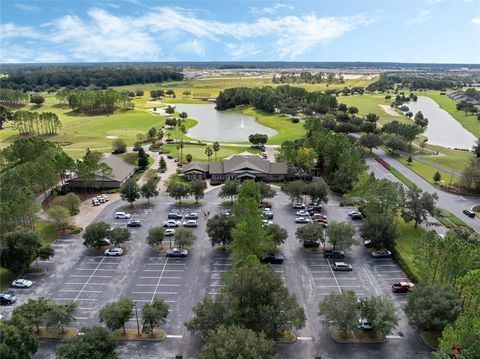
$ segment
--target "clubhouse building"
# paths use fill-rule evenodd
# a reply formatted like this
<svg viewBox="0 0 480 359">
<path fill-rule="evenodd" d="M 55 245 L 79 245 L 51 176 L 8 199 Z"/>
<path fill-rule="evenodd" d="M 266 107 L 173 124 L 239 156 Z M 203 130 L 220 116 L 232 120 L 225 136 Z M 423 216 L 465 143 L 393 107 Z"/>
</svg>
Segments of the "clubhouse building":
<svg viewBox="0 0 480 359">
<path fill-rule="evenodd" d="M 246 179 L 269 182 L 282 181 L 286 180 L 288 173 L 288 166 L 286 162 L 273 162 L 263 159 L 258 155 L 247 152 L 230 156 L 222 161 L 209 163 L 203 162 L 195 162 L 183 166 L 183 170 L 185 177 L 189 180 L 203 180 L 209 177 L 213 185 L 222 183 L 228 179 L 237 180 L 241 181 Z"/>
</svg>

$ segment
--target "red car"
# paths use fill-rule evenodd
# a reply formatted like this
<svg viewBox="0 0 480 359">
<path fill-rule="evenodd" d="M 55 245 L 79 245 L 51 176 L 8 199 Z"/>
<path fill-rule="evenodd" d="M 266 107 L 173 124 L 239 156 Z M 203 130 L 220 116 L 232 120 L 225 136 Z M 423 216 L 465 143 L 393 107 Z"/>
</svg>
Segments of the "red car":
<svg viewBox="0 0 480 359">
<path fill-rule="evenodd" d="M 414 287 L 414 283 L 408 282 L 398 282 L 400 283 L 396 283 L 392 284 L 392 291 L 395 293 L 405 293 L 409 291 L 410 289 Z"/>
</svg>

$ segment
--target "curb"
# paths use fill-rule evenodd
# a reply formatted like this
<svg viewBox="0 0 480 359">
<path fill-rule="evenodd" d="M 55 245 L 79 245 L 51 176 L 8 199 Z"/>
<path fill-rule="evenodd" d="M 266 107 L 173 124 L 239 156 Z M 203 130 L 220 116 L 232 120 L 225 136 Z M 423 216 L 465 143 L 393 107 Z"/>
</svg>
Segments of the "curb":
<svg viewBox="0 0 480 359">
<path fill-rule="evenodd" d="M 387 339 L 385 336 L 383 340 L 362 340 L 358 339 L 344 340 L 338 340 L 334 338 L 335 331 L 331 333 L 331 338 L 335 343 L 342 344 L 379 344 L 384 343 L 388 340 Z"/>
</svg>

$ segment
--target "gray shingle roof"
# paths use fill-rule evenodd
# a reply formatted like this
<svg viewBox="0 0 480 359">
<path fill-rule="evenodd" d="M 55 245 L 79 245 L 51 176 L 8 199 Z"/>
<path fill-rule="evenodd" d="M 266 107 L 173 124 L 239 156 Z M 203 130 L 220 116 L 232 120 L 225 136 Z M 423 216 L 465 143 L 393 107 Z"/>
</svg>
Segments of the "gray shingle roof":
<svg viewBox="0 0 480 359">
<path fill-rule="evenodd" d="M 204 162 L 193 162 L 184 166 L 183 167 L 183 172 L 186 173 L 193 170 L 196 170 L 204 172 L 208 172 L 209 170 L 209 164 Z"/>
<path fill-rule="evenodd" d="M 106 163 L 110 167 L 112 168 L 112 174 L 106 176 L 106 177 L 122 182 L 135 170 L 136 166 L 128 163 L 118 156 L 111 154 L 105 156 L 102 162 Z"/>
</svg>

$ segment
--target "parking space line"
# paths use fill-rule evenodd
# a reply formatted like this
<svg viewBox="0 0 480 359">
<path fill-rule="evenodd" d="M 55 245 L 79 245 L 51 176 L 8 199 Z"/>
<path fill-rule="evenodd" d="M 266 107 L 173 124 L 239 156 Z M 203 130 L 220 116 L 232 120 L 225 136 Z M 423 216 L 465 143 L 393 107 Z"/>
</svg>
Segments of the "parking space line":
<svg viewBox="0 0 480 359">
<path fill-rule="evenodd" d="M 60 300 L 77 301 L 93 301 L 91 302 L 97 301 L 97 299 L 83 298 L 76 298 L 78 299 L 72 298 L 51 298 L 54 300 Z"/>
<path fill-rule="evenodd" d="M 330 265 L 328 264 L 308 264 L 309 267 L 330 267 Z"/>
<path fill-rule="evenodd" d="M 87 285 L 90 281 L 91 279 L 95 274 L 97 270 L 103 262 L 106 257 L 102 257 L 102 259 L 97 266 L 97 267 L 93 272 L 84 285 L 75 298 L 74 302 L 75 301 L 76 301 L 82 293 Z"/>
<path fill-rule="evenodd" d="M 409 280 L 405 277 L 393 278 L 388 277 L 390 278 L 384 278 L 384 280 L 390 280 L 388 281 L 392 280 L 405 281 Z"/>
<path fill-rule="evenodd" d="M 71 275 L 71 277 L 82 278 L 88 278 L 92 276 L 88 275 Z M 111 278 L 111 276 L 105 275 L 97 275 L 93 277 L 97 278 Z"/>
<path fill-rule="evenodd" d="M 165 264 L 163 263 L 148 263 L 144 264 L 144 266 L 161 266 Z M 172 266 L 185 266 L 185 264 L 179 263 L 170 263 L 167 265 Z"/>
<path fill-rule="evenodd" d="M 64 284 L 69 285 L 82 285 L 86 283 L 81 282 L 68 282 Z M 89 283 L 89 285 L 97 285 L 104 286 L 104 283 Z"/>
<path fill-rule="evenodd" d="M 399 270 L 392 270 L 390 271 L 384 271 L 378 272 L 379 275 L 383 275 L 385 273 L 396 273 L 400 272 L 403 273 L 403 271 Z"/>
<path fill-rule="evenodd" d="M 71 290 L 66 289 L 62 290 L 59 290 L 59 292 L 71 292 L 75 293 L 79 291 L 77 290 Z M 84 290 L 83 293 L 102 293 L 102 291 L 98 291 Z"/>
<path fill-rule="evenodd" d="M 83 310 L 94 310 L 94 308 L 92 307 L 79 307 L 76 309 Z"/>
<path fill-rule="evenodd" d="M 341 294 L 342 291 L 340 287 L 336 277 L 330 264 L 329 262 L 330 273 L 331 271 L 332 276 L 333 276 L 336 283 L 338 289 Z"/>
<path fill-rule="evenodd" d="M 151 301 L 152 300 L 137 299 L 133 301 L 135 302 L 150 303 Z M 166 303 L 176 303 L 176 300 L 162 300 Z"/>
<path fill-rule="evenodd" d="M 212 270 L 211 273 L 225 273 L 228 271 L 216 270 Z"/>
<path fill-rule="evenodd" d="M 155 284 L 136 284 L 136 286 L 145 287 L 153 287 L 157 285 Z M 179 284 L 159 284 L 159 286 L 167 286 L 178 287 L 181 285 Z"/>
<path fill-rule="evenodd" d="M 161 269 L 163 270 L 157 269 L 149 269 L 147 270 L 142 270 L 145 272 L 163 272 L 161 273 L 166 272 L 184 272 L 183 268 L 182 270 L 181 270 Z"/>
<path fill-rule="evenodd" d="M 375 264 L 375 267 L 399 267 L 395 264 Z"/>
<path fill-rule="evenodd" d="M 91 271 L 93 270 L 97 271 L 95 270 L 106 271 L 116 271 L 116 269 L 112 269 L 98 268 L 98 265 L 97 268 L 93 269 L 80 268 L 76 268 L 75 270 L 82 271 Z"/>
<path fill-rule="evenodd" d="M 143 276 L 138 278 L 143 279 L 158 279 L 158 278 L 156 275 L 155 277 L 149 276 Z M 168 277 L 164 276 L 163 279 L 182 279 L 182 277 L 178 277 L 174 276 L 172 277 Z"/>
</svg>

